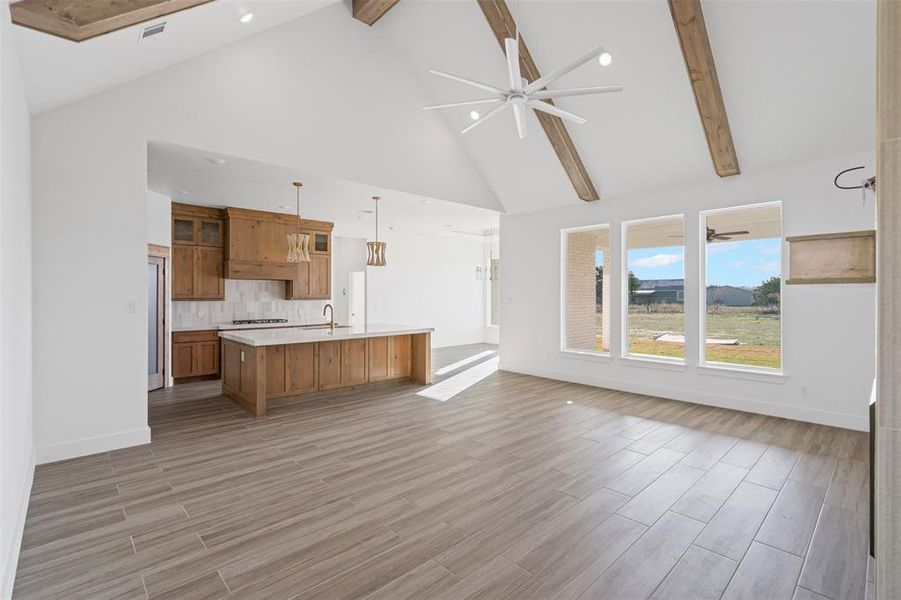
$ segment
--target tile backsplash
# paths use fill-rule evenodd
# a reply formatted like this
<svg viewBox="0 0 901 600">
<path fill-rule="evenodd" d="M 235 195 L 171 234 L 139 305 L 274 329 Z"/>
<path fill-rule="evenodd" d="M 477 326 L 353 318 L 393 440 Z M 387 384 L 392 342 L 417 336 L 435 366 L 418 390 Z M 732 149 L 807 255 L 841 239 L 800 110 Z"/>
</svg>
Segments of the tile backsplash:
<svg viewBox="0 0 901 600">
<path fill-rule="evenodd" d="M 230 322 L 235 319 L 272 318 L 284 318 L 294 321 L 321 321 L 321 313 L 327 301 L 313 300 L 285 300 L 285 282 L 277 281 L 260 281 L 225 279 L 225 301 L 172 301 L 172 326 L 176 328 L 200 326 L 211 326 Z"/>
</svg>

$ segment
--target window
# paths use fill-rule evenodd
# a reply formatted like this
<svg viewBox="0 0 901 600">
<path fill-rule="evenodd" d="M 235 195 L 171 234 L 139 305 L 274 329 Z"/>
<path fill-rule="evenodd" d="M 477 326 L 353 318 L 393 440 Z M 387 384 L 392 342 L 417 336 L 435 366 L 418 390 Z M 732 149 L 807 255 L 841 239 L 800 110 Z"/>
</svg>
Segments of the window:
<svg viewBox="0 0 901 600">
<path fill-rule="evenodd" d="M 610 261 L 609 242 L 609 226 L 603 225 L 563 231 L 563 274 L 562 349 L 589 352 L 609 352 L 610 337 L 609 288 Z"/>
<path fill-rule="evenodd" d="M 704 361 L 761 368 L 781 369 L 781 207 L 777 202 L 761 205 L 702 213 L 702 232 L 706 231 L 706 298 L 704 319 Z"/>
<path fill-rule="evenodd" d="M 624 290 L 626 311 L 624 333 L 624 354 L 684 359 L 684 234 L 683 217 L 679 215 L 624 223 L 623 228 L 626 265 L 624 281 Z"/>
</svg>

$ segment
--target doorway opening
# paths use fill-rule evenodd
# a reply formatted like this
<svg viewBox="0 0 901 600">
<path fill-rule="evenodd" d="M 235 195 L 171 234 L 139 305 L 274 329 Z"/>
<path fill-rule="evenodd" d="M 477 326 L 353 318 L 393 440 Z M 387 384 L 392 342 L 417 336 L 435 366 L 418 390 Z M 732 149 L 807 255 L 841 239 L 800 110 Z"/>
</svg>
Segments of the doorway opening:
<svg viewBox="0 0 901 600">
<path fill-rule="evenodd" d="M 166 274 L 169 251 L 167 247 L 150 244 L 148 248 L 147 270 L 148 342 L 148 391 L 165 387 L 167 378 L 166 360 L 167 354 L 166 350 L 167 306 Z"/>
</svg>

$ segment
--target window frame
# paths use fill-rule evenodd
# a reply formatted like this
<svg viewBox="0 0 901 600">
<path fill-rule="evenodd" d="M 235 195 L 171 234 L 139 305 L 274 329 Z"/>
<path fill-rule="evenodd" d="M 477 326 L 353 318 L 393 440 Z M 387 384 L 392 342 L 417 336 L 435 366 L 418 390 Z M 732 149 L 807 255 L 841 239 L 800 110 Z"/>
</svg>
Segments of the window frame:
<svg viewBox="0 0 901 600">
<path fill-rule="evenodd" d="M 559 351 L 565 354 L 588 358 L 597 358 L 607 360 L 611 359 L 613 346 L 611 339 L 609 343 L 610 350 L 606 351 L 577 349 L 567 347 L 567 297 L 566 293 L 567 287 L 567 264 L 568 234 L 578 232 L 586 231 L 603 230 L 607 231 L 608 239 L 607 252 L 610 256 L 611 270 L 614 270 L 613 263 L 611 227 L 609 222 L 589 225 L 565 228 L 560 229 L 560 274 L 559 278 L 560 290 L 559 346 Z M 611 319 L 614 315 L 610 314 Z M 611 320 L 611 329 L 613 325 Z"/>
<path fill-rule="evenodd" d="M 702 372 L 732 372 L 768 376 L 773 376 L 778 379 L 785 376 L 784 326 L 785 316 L 785 283 L 786 247 L 784 231 L 784 214 L 782 201 L 768 201 L 757 203 L 703 210 L 699 210 L 699 281 L 699 325 L 700 337 L 698 347 L 698 366 Z M 707 217 L 713 215 L 765 207 L 778 207 L 780 214 L 780 267 L 779 271 L 780 281 L 780 301 L 779 338 L 780 368 L 764 367 L 712 361 L 707 361 L 707 265 L 707 244 L 706 237 Z"/>
<path fill-rule="evenodd" d="M 637 364 L 641 362 L 675 366 L 684 366 L 688 364 L 686 353 L 688 346 L 687 342 L 688 334 L 685 318 L 684 297 L 684 288 L 686 280 L 686 213 L 680 213 L 621 221 L 620 253 L 621 307 L 620 315 L 621 331 L 620 358 L 629 363 Z M 628 259 L 629 245 L 629 227 L 633 225 L 661 221 L 672 220 L 677 218 L 681 219 L 682 226 L 683 252 L 683 335 L 686 339 L 682 358 L 635 353 L 630 352 L 630 341 L 629 330 L 630 326 L 629 309 L 629 284 L 628 280 L 629 270 Z"/>
</svg>

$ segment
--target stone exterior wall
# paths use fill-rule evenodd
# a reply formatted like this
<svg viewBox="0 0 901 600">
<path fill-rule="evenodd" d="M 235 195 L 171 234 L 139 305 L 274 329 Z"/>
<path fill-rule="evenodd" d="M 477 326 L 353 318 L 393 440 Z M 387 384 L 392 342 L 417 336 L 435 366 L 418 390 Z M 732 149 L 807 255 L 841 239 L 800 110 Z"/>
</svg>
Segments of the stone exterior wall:
<svg viewBox="0 0 901 600">
<path fill-rule="evenodd" d="M 588 350 L 595 350 L 597 325 L 595 281 L 595 254 L 597 246 L 597 236 L 595 231 L 575 231 L 567 234 L 566 255 L 566 305 L 565 309 L 566 347 L 571 349 Z"/>
</svg>

